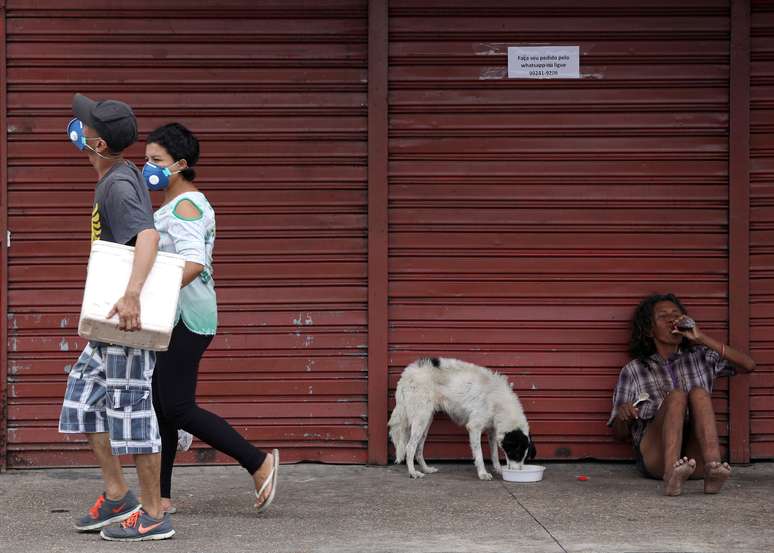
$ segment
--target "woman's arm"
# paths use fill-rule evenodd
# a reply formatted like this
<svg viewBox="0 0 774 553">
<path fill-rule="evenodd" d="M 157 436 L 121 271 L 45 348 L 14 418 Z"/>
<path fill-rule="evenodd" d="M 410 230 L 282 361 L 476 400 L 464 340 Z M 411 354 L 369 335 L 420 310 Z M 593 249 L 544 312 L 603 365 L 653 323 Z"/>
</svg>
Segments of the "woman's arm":
<svg viewBox="0 0 774 553">
<path fill-rule="evenodd" d="M 204 266 L 200 264 L 194 262 L 186 261 L 185 263 L 181 288 L 185 287 L 198 277 L 203 270 Z"/>
<path fill-rule="evenodd" d="M 178 218 L 196 225 L 192 229 L 202 230 L 194 222 L 202 218 L 202 211 L 190 200 L 184 199 L 175 206 L 174 213 Z M 181 240 L 184 240 L 185 248 L 190 248 L 191 243 L 199 244 L 192 249 L 197 258 L 202 254 L 203 235 L 199 236 L 195 231 L 192 233 L 190 228 L 183 232 L 181 228 L 173 237 L 176 243 L 176 248 L 180 254 Z M 198 277 L 204 269 L 204 265 L 188 260 L 185 263 L 182 281 L 181 288 L 185 287 Z"/>
</svg>

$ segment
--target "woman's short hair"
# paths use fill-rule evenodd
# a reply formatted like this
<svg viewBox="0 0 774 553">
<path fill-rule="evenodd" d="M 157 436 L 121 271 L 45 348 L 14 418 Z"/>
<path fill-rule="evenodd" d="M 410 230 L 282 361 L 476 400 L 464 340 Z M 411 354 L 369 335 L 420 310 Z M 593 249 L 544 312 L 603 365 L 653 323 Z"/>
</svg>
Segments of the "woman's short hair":
<svg viewBox="0 0 774 553">
<path fill-rule="evenodd" d="M 199 160 L 199 142 L 195 135 L 188 129 L 180 123 L 175 122 L 164 125 L 156 129 L 149 134 L 146 141 L 148 144 L 153 143 L 160 145 L 166 150 L 175 161 L 185 159 L 187 163 L 188 167 L 180 173 L 187 181 L 194 181 L 196 177 L 196 172 L 193 168 Z"/>
</svg>

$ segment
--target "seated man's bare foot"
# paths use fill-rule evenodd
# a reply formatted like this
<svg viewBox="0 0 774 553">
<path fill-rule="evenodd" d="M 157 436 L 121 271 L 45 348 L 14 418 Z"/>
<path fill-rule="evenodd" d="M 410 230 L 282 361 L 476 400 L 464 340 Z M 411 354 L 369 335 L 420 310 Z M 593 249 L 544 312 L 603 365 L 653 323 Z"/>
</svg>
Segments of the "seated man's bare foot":
<svg viewBox="0 0 774 553">
<path fill-rule="evenodd" d="M 679 496 L 682 492 L 682 485 L 691 475 L 694 471 L 696 466 L 695 460 L 687 457 L 682 457 L 677 460 L 663 478 L 665 485 L 664 494 L 668 496 Z"/>
<path fill-rule="evenodd" d="M 715 494 L 719 492 L 727 479 L 731 476 L 731 469 L 727 462 L 722 463 L 717 461 L 715 462 L 707 463 L 704 468 L 704 493 L 709 494 Z"/>
</svg>

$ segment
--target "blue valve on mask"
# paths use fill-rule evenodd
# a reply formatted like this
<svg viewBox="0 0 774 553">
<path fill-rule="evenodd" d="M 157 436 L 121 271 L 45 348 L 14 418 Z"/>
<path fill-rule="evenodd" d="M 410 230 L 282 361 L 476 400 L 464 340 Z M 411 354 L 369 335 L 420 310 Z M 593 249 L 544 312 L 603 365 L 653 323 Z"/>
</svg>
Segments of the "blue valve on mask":
<svg viewBox="0 0 774 553">
<path fill-rule="evenodd" d="M 86 146 L 86 138 L 83 132 L 83 122 L 77 118 L 73 118 L 67 125 L 67 134 L 72 144 L 81 152 Z"/>
<path fill-rule="evenodd" d="M 143 176 L 145 180 L 147 188 L 152 191 L 158 191 L 166 189 L 169 184 L 169 177 L 173 174 L 168 167 L 161 167 L 151 162 L 146 162 L 143 169 Z"/>
</svg>

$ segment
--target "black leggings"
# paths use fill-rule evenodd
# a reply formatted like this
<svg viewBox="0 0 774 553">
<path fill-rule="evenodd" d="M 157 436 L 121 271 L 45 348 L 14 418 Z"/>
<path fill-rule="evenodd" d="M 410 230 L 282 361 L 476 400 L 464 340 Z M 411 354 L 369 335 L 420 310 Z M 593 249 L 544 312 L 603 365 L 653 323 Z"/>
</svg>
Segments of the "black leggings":
<svg viewBox="0 0 774 553">
<path fill-rule="evenodd" d="M 158 352 L 152 382 L 153 402 L 157 417 L 162 441 L 161 482 L 161 497 L 171 498 L 172 471 L 177 449 L 177 431 L 181 428 L 216 449 L 232 457 L 252 475 L 257 471 L 264 461 L 266 454 L 253 446 L 239 434 L 223 419 L 217 415 L 201 408 L 195 403 L 195 395 L 199 362 L 214 336 L 197 334 L 190 331 L 181 320 L 174 328 L 168 351 Z"/>
</svg>

